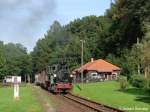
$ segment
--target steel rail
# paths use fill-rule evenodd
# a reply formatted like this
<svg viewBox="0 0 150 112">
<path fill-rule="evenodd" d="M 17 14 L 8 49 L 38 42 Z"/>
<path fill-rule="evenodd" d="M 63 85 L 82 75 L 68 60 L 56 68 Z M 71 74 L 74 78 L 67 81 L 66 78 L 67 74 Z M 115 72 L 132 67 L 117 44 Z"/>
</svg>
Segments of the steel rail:
<svg viewBox="0 0 150 112">
<path fill-rule="evenodd" d="M 77 96 L 70 93 L 65 95 L 64 96 L 64 97 L 76 102 L 82 105 L 92 109 L 98 112 L 125 112 L 125 111 L 112 107 L 98 103 L 94 101 L 88 100 L 88 99 Z"/>
</svg>

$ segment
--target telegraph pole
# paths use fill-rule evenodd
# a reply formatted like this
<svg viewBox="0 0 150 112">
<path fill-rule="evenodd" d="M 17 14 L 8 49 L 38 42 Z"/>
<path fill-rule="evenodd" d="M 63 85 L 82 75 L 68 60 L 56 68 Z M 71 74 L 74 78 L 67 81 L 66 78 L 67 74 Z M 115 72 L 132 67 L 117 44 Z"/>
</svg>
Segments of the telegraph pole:
<svg viewBox="0 0 150 112">
<path fill-rule="evenodd" d="M 110 8 L 112 5 L 112 0 L 110 0 Z"/>
<path fill-rule="evenodd" d="M 83 67 L 84 59 L 83 60 L 84 54 L 84 43 L 85 41 L 84 40 L 80 40 L 81 42 L 81 67 Z M 81 81 L 83 84 L 83 69 L 81 69 Z"/>
</svg>

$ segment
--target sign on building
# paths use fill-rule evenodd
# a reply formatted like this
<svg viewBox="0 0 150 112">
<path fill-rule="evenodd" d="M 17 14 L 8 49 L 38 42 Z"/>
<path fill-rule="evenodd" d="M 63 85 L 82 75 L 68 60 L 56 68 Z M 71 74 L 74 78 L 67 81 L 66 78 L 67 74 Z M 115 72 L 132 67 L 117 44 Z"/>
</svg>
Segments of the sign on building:
<svg viewBox="0 0 150 112">
<path fill-rule="evenodd" d="M 17 82 L 20 83 L 21 83 L 21 76 L 6 76 L 4 80 L 4 82 L 9 83 L 14 83 L 14 78 L 17 77 Z"/>
<path fill-rule="evenodd" d="M 21 83 L 21 76 L 12 76 L 12 83 Z"/>
</svg>

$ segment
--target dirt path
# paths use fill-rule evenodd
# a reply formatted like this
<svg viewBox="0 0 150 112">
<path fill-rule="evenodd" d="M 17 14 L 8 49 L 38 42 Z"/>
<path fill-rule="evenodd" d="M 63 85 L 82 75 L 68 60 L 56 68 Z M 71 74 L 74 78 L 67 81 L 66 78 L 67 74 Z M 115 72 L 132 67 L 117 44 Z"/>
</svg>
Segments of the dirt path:
<svg viewBox="0 0 150 112">
<path fill-rule="evenodd" d="M 56 95 L 49 93 L 49 92 L 42 89 L 40 87 L 34 86 L 33 88 L 34 92 L 35 90 L 37 97 L 38 95 L 39 103 L 40 101 L 45 111 L 46 112 L 93 112 L 90 110 L 86 110 L 88 109 L 84 107 L 79 104 L 78 104 L 67 99 L 60 95 Z"/>
<path fill-rule="evenodd" d="M 37 97 L 38 96 L 37 100 L 38 98 L 38 100 L 41 104 L 43 108 L 44 112 L 56 112 L 53 106 L 51 105 L 53 104 L 49 101 L 51 101 L 47 95 L 45 95 L 45 93 L 41 88 L 37 86 L 33 86 L 33 90 Z"/>
</svg>

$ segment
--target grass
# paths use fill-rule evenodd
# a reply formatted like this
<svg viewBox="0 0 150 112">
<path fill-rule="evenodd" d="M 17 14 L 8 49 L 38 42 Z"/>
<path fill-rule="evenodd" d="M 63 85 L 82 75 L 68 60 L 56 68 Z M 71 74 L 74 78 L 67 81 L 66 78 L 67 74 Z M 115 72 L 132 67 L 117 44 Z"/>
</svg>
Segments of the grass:
<svg viewBox="0 0 150 112">
<path fill-rule="evenodd" d="M 93 83 L 78 85 L 81 87 L 79 87 L 76 85 L 74 85 L 73 93 L 80 96 L 85 97 L 89 99 L 94 100 L 101 103 L 118 108 L 122 109 L 126 108 L 128 110 L 135 110 L 140 109 L 140 111 L 138 112 L 141 112 L 141 109 L 139 108 L 145 109 L 145 111 L 150 111 L 150 96 L 147 91 L 131 87 L 124 91 L 119 91 L 119 83 L 115 81 L 108 81 L 110 82 L 105 82 Z"/>
<path fill-rule="evenodd" d="M 9 87 L 4 88 L 0 88 L 0 112 L 43 112 L 43 110 L 41 106 L 40 101 L 39 103 L 37 97 L 34 93 L 34 91 L 33 91 L 31 86 L 26 86 L 24 87 L 20 87 L 20 98 L 19 100 L 15 100 L 13 97 L 13 88 Z"/>
</svg>

